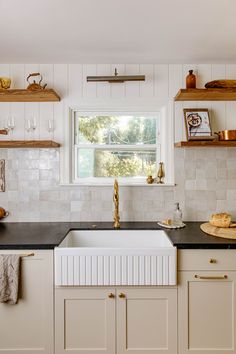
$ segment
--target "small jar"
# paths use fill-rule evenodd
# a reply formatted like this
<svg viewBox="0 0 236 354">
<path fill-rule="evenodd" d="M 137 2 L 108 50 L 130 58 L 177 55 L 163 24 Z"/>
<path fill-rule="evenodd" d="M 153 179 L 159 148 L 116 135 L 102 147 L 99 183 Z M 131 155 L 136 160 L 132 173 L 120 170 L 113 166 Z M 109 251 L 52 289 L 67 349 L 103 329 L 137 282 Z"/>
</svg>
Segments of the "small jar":
<svg viewBox="0 0 236 354">
<path fill-rule="evenodd" d="M 189 70 L 189 73 L 186 78 L 186 88 L 188 89 L 192 89 L 196 88 L 196 77 L 193 73 L 193 70 Z"/>
<path fill-rule="evenodd" d="M 154 177 L 153 179 L 152 175 L 148 175 L 147 179 L 146 180 L 148 184 L 152 184 L 154 181 Z"/>
</svg>

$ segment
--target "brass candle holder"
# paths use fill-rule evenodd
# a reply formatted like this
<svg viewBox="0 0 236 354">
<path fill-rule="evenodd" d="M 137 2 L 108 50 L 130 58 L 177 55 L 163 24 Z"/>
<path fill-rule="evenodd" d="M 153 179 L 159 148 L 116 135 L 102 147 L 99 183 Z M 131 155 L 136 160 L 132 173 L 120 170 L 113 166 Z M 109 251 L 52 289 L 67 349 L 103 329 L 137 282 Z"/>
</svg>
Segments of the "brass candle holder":
<svg viewBox="0 0 236 354">
<path fill-rule="evenodd" d="M 162 162 L 159 163 L 159 168 L 157 174 L 157 184 L 164 184 L 163 178 L 165 177 L 164 167 L 164 163 Z"/>
</svg>

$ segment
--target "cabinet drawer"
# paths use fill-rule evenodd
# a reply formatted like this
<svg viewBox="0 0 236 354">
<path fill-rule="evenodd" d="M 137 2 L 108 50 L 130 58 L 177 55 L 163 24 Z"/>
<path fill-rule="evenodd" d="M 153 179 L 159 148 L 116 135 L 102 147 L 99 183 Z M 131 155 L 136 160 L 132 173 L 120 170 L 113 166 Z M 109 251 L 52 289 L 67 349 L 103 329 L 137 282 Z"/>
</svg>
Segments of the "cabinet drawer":
<svg viewBox="0 0 236 354">
<path fill-rule="evenodd" d="M 205 249 L 191 250 L 178 250 L 178 270 L 232 270 L 236 270 L 236 250 L 222 250 L 224 249 L 219 250 Z"/>
</svg>

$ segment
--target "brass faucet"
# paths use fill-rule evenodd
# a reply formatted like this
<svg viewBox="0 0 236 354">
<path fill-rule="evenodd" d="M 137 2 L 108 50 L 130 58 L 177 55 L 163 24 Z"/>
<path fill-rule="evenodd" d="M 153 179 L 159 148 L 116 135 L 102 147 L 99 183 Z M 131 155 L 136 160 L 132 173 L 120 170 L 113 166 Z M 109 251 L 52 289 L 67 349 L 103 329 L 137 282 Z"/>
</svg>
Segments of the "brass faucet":
<svg viewBox="0 0 236 354">
<path fill-rule="evenodd" d="M 115 178 L 114 185 L 114 190 L 113 199 L 115 208 L 114 211 L 114 224 L 113 224 L 115 229 L 119 229 L 120 228 L 120 224 L 119 207 L 119 187 L 118 182 Z"/>
</svg>

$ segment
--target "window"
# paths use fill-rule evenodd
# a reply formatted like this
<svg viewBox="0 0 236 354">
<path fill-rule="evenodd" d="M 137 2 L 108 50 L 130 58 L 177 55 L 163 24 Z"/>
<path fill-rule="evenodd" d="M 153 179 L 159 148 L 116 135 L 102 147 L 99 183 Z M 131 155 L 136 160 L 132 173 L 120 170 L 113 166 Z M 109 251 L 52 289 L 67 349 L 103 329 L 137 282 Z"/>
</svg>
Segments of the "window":
<svg viewBox="0 0 236 354">
<path fill-rule="evenodd" d="M 160 112 L 150 113 L 140 113 L 123 112 L 119 113 L 109 112 L 86 112 L 74 111 L 73 120 L 73 137 L 72 152 L 73 182 L 84 184 L 106 184 L 113 183 L 114 177 L 118 177 L 120 182 L 126 184 L 134 184 L 145 183 L 147 175 L 151 174 L 155 176 L 159 162 L 163 160 L 164 155 L 163 142 L 162 116 Z"/>
</svg>

